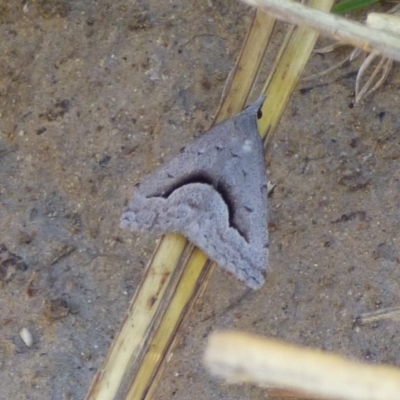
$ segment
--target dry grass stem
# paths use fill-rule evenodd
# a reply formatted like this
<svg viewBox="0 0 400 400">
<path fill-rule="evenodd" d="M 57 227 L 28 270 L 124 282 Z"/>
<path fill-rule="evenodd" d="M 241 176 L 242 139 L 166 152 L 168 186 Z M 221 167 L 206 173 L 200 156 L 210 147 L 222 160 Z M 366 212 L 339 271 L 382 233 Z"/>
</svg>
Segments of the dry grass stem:
<svg viewBox="0 0 400 400">
<path fill-rule="evenodd" d="M 282 389 L 277 389 L 273 388 L 275 389 L 267 389 L 268 397 L 272 399 L 277 397 L 281 399 L 306 400 L 324 400 L 319 397 L 317 399 L 317 397 L 295 391 L 288 390 Z"/>
<path fill-rule="evenodd" d="M 400 26 L 399 22 L 400 4 L 399 4 L 394 7 L 387 12 L 389 13 L 369 13 L 367 17 L 366 24 L 372 28 L 384 31 L 397 36 L 400 36 Z"/>
<path fill-rule="evenodd" d="M 393 64 L 393 60 L 389 59 L 385 57 L 381 57 L 377 65 L 374 69 L 364 85 L 361 87 L 361 80 L 366 73 L 366 71 L 375 59 L 380 56 L 374 52 L 368 55 L 362 64 L 360 68 L 356 78 L 355 93 L 355 99 L 356 103 L 360 102 L 361 100 L 366 98 L 370 94 L 376 90 L 384 83 L 388 76 Z M 377 75 L 381 72 L 380 78 L 376 80 Z"/>
<path fill-rule="evenodd" d="M 313 349 L 308 349 L 277 341 L 239 332 L 216 332 L 210 336 L 204 359 L 205 364 L 210 372 L 231 382 L 250 382 L 263 386 L 283 388 L 321 397 L 325 399 L 340 400 L 398 400 L 400 391 L 400 369 L 388 366 L 370 365 L 351 361 L 340 356 Z"/>
<path fill-rule="evenodd" d="M 376 52 L 394 60 L 400 61 L 400 37 L 385 32 L 379 29 L 375 29 L 354 21 L 350 21 L 342 17 L 314 9 L 292 1 L 272 0 L 242 0 L 249 4 L 255 6 L 280 20 L 297 25 L 304 25 L 317 31 L 321 34 L 361 49 L 368 52 Z"/>
<path fill-rule="evenodd" d="M 362 314 L 358 320 L 358 324 L 362 325 L 379 321 L 387 319 L 395 320 L 396 321 L 400 321 L 400 307 L 393 307 L 391 308 L 387 308 L 372 312 Z"/>
<path fill-rule="evenodd" d="M 103 368 L 98 371 L 86 396 L 87 400 L 108 400 L 116 398 L 123 380 L 136 365 L 135 361 L 140 360 L 141 349 L 145 346 L 150 330 L 155 329 L 154 320 L 161 309 L 165 300 L 164 296 L 169 283 L 173 279 L 175 271 L 191 253 L 193 246 L 186 248 L 186 240 L 180 235 L 170 234 L 167 240 L 161 240 L 149 264 L 153 268 L 147 268 L 141 284 L 137 290 L 125 317 L 120 330 L 111 347 Z M 168 262 L 163 261 L 168 254 Z"/>
<path fill-rule="evenodd" d="M 236 64 L 229 76 L 227 81 L 221 98 L 221 102 L 216 114 L 214 124 L 220 122 L 241 111 L 246 104 L 252 87 L 260 69 L 268 43 L 270 39 L 275 22 L 274 18 L 262 12 L 256 12 L 244 42 Z"/>
</svg>

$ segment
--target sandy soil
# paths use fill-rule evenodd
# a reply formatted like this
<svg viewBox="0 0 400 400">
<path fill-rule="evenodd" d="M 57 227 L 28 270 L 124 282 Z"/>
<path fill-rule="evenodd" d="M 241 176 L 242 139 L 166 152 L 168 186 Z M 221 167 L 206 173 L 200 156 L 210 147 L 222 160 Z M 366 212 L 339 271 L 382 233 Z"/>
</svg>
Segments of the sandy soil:
<svg viewBox="0 0 400 400">
<path fill-rule="evenodd" d="M 0 252 L 0 399 L 82 399 L 108 350 L 155 245 L 156 236 L 130 234 L 119 229 L 119 218 L 128 201 L 133 184 L 209 127 L 227 77 L 233 65 L 250 20 L 249 9 L 234 1 L 97 1 L 40 0 L 23 2 L 0 0 Z M 259 291 L 245 295 L 247 289 L 226 273 L 219 270 L 182 331 L 182 338 L 168 366 L 156 399 L 246 399 L 265 399 L 265 390 L 248 386 L 227 386 L 209 376 L 200 362 L 207 335 L 216 328 L 235 328 L 340 353 L 355 359 L 400 365 L 399 322 L 390 319 L 358 327 L 356 320 L 362 313 L 400 305 L 399 231 L 400 175 L 399 99 L 400 73 L 395 67 L 388 83 L 360 106 L 353 106 L 354 64 L 316 82 L 299 85 L 267 154 L 269 179 L 277 185 L 269 200 L 270 268 L 266 285 Z M 312 58 L 305 75 L 325 69 L 346 54 L 340 52 Z M 18 333 L 24 327 L 32 333 L 33 345 L 28 349 Z M 279 25 L 274 39 L 277 45 L 283 36 L 284 27 Z M 272 50 L 267 53 L 266 67 L 271 64 L 274 56 Z"/>
</svg>

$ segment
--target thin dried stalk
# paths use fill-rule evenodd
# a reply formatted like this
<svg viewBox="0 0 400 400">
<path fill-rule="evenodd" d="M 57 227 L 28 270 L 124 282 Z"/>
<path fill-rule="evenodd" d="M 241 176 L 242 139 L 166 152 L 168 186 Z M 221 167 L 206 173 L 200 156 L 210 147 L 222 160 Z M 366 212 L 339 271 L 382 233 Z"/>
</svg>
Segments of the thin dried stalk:
<svg viewBox="0 0 400 400">
<path fill-rule="evenodd" d="M 366 58 L 362 64 L 357 75 L 355 91 L 355 99 L 357 103 L 364 99 L 380 87 L 386 80 L 393 66 L 393 60 L 383 56 L 376 52 L 371 52 Z M 372 28 L 384 31 L 395 35 L 400 36 L 400 20 L 399 16 L 400 12 L 400 8 L 398 4 L 390 10 L 387 14 L 377 13 L 370 13 L 367 18 L 366 24 Z M 380 60 L 368 79 L 365 84 L 361 86 L 361 81 L 368 68 L 376 57 L 380 57 Z M 379 79 L 375 78 L 381 73 Z"/>
<path fill-rule="evenodd" d="M 274 398 L 279 397 L 280 399 L 307 400 L 324 400 L 319 397 L 317 397 L 294 391 L 282 389 L 270 389 L 266 391 L 268 392 L 268 398 Z"/>
<path fill-rule="evenodd" d="M 397 307 L 387 308 L 382 309 L 372 312 L 362 314 L 358 320 L 358 325 L 362 325 L 379 321 L 387 319 L 390 319 L 394 321 L 400 321 L 400 308 L 398 305 Z"/>
<path fill-rule="evenodd" d="M 215 267 L 200 250 L 195 248 L 179 235 L 166 235 L 161 240 L 152 259 L 147 267 L 145 276 L 134 298 L 120 330 L 114 341 L 103 367 L 96 375 L 86 398 L 88 400 L 109 400 L 117 398 L 132 399 L 150 399 L 156 387 L 182 321 L 187 317 L 194 303 L 204 290 Z M 273 18 L 261 12 L 257 12 L 245 42 L 236 72 L 247 69 L 249 75 L 234 78 L 216 119 L 218 121 L 228 118 L 240 111 L 250 92 L 256 76 L 272 30 Z M 315 44 L 316 33 L 303 27 L 301 31 L 307 45 L 306 50 L 292 55 L 302 57 L 304 64 L 309 57 L 312 49 L 307 38 L 307 30 Z M 271 125 L 276 126 L 284 107 L 278 107 L 273 112 L 269 111 L 264 116 L 270 115 Z M 313 0 L 310 4 L 325 10 L 329 9 L 334 1 L 328 0 Z M 287 99 L 278 98 L 279 89 L 275 84 L 273 79 L 269 81 L 276 91 L 267 89 L 268 95 L 286 103 Z M 291 49 L 290 41 L 294 41 L 301 47 L 292 31 L 292 36 L 284 42 Z M 295 74 L 287 79 L 297 80 L 299 75 Z M 288 82 L 288 87 L 294 88 L 296 82 Z M 285 58 L 286 52 L 281 52 L 280 56 Z M 272 127 L 268 134 L 274 133 Z M 287 62 L 291 62 L 290 58 L 286 58 Z M 287 90 L 287 96 L 292 95 Z"/>
<path fill-rule="evenodd" d="M 377 65 L 365 84 L 361 88 L 361 80 L 367 69 L 372 63 L 376 57 L 380 56 L 376 53 L 370 53 L 366 58 L 362 64 L 357 75 L 356 81 L 355 92 L 355 99 L 356 103 L 360 102 L 363 99 L 376 90 L 381 86 L 388 76 L 393 64 L 393 60 L 389 59 L 385 57 L 381 57 Z M 375 81 L 375 79 L 381 71 L 381 75 L 379 79 Z"/>
<path fill-rule="evenodd" d="M 231 382 L 250 382 L 263 386 L 284 388 L 298 391 L 326 399 L 341 400 L 398 400 L 400 392 L 400 369 L 389 366 L 380 366 L 355 362 L 346 359 L 340 356 L 313 349 L 308 349 L 266 338 L 239 332 L 216 332 L 211 335 L 206 349 L 204 361 L 206 365 L 212 373 Z"/>
<path fill-rule="evenodd" d="M 245 106 L 252 87 L 257 76 L 269 42 L 274 25 L 275 19 L 262 12 L 256 12 L 244 42 L 236 64 L 229 77 L 222 96 L 220 105 L 217 111 L 213 124 L 218 123 L 240 112 Z"/>
<path fill-rule="evenodd" d="M 399 14 L 400 16 L 400 3 L 391 9 L 386 13 L 369 13 L 367 17 L 366 24 L 372 28 L 382 30 L 400 37 Z"/>
<path fill-rule="evenodd" d="M 400 38 L 379 29 L 375 29 L 354 21 L 350 21 L 342 17 L 310 8 L 292 1 L 272 0 L 242 0 L 249 4 L 255 6 L 271 15 L 277 19 L 297 25 L 304 25 L 317 31 L 321 34 L 361 49 L 368 52 L 377 52 L 389 58 L 400 61 Z"/>
<path fill-rule="evenodd" d="M 159 244 L 146 270 L 140 286 L 137 290 L 128 310 L 119 332 L 113 342 L 103 366 L 96 374 L 86 398 L 92 400 L 105 400 L 114 399 L 120 389 L 124 377 L 133 366 L 140 355 L 140 350 L 146 346 L 146 339 L 154 326 L 155 320 L 163 305 L 169 283 L 184 265 L 186 260 L 195 248 L 188 246 L 184 237 L 175 233 L 161 239 Z"/>
</svg>

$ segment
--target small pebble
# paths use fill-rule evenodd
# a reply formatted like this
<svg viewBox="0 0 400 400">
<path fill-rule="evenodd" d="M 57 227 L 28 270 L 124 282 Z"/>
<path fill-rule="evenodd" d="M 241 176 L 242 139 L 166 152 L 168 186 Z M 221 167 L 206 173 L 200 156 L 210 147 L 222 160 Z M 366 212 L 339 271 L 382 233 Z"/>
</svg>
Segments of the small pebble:
<svg viewBox="0 0 400 400">
<path fill-rule="evenodd" d="M 26 346 L 29 348 L 31 347 L 33 343 L 33 339 L 32 335 L 28 329 L 26 328 L 22 328 L 19 332 L 21 338 Z"/>
<path fill-rule="evenodd" d="M 68 304 L 66 300 L 61 298 L 57 298 L 57 299 L 50 300 L 46 300 L 45 303 L 45 310 L 44 310 L 46 318 L 50 320 L 54 320 L 63 318 L 67 316 L 70 311 L 69 305 Z"/>
</svg>

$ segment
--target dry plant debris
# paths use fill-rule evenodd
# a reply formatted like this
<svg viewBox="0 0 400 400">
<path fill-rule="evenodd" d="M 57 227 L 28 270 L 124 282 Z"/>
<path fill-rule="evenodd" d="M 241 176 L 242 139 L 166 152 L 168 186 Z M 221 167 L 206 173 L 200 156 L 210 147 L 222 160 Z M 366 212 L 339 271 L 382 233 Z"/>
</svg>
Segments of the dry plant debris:
<svg viewBox="0 0 400 400">
<path fill-rule="evenodd" d="M 321 72 L 305 78 L 304 81 L 308 81 L 327 74 L 347 63 L 353 61 L 360 56 L 365 57 L 360 67 L 356 78 L 355 87 L 355 102 L 358 103 L 382 86 L 387 79 L 393 65 L 393 59 L 381 55 L 376 51 L 369 53 L 364 52 L 356 47 L 347 57 L 327 70 Z M 387 12 L 387 14 L 377 13 L 370 13 L 365 23 L 372 28 L 382 30 L 395 35 L 400 35 L 400 5 L 397 5 Z M 316 49 L 315 52 L 321 54 L 329 52 L 344 45 L 339 42 L 320 49 Z M 371 73 L 367 76 L 370 69 Z M 365 80 L 364 84 L 361 83 Z"/>
<path fill-rule="evenodd" d="M 400 37 L 398 33 L 399 20 L 398 11 L 399 4 L 391 11 L 391 15 L 373 13 L 367 20 L 366 25 L 343 18 L 329 13 L 318 11 L 292 1 L 266 0 L 243 0 L 247 3 L 255 6 L 283 21 L 298 25 L 304 25 L 314 29 L 323 35 L 336 39 L 342 44 L 352 45 L 357 48 L 350 57 L 350 61 L 363 52 L 370 53 L 360 70 L 356 83 L 356 102 L 364 98 L 382 85 L 389 73 L 394 59 L 400 62 Z M 378 56 L 382 58 L 365 84 L 361 87 L 360 82 L 369 66 Z M 332 68 L 342 65 L 344 61 Z M 377 77 L 380 71 L 382 76 Z"/>
<path fill-rule="evenodd" d="M 352 361 L 338 355 L 332 354 L 319 350 L 300 347 L 275 340 L 245 333 L 232 331 L 221 331 L 210 335 L 204 358 L 204 363 L 211 373 L 225 379 L 231 383 L 242 383 L 251 382 L 263 387 L 270 387 L 283 388 L 309 394 L 313 396 L 320 396 L 324 399 L 341 400 L 398 400 L 400 391 L 400 369 L 396 367 L 361 363 Z"/>
</svg>

